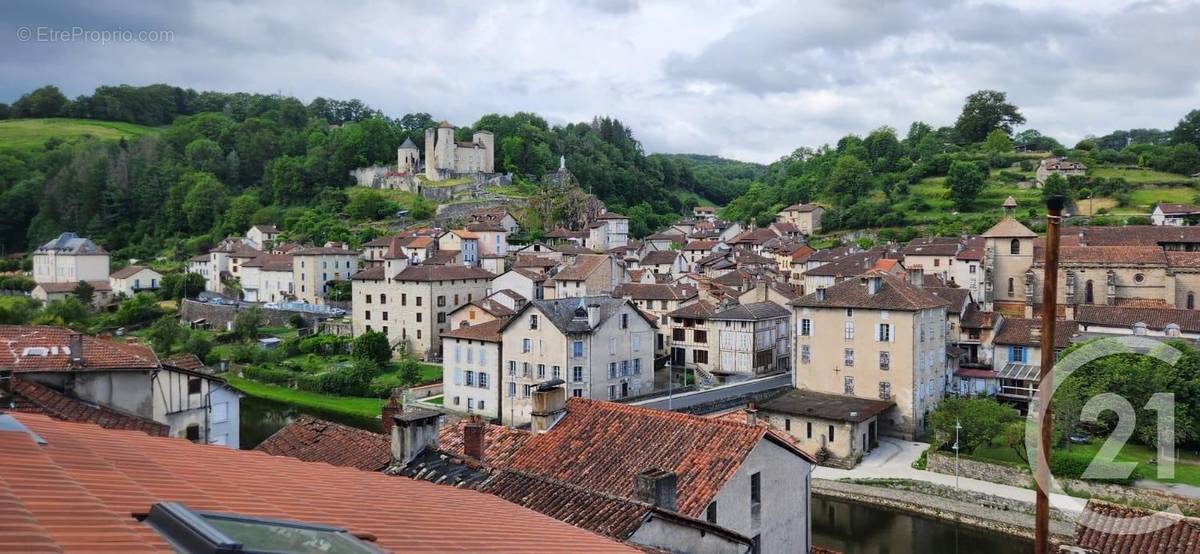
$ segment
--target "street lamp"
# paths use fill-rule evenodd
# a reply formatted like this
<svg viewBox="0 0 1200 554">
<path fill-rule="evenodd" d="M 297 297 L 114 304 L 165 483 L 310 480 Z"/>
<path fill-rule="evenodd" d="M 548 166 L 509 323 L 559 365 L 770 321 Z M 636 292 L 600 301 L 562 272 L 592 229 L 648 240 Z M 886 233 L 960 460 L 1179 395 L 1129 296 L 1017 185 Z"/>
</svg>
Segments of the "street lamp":
<svg viewBox="0 0 1200 554">
<path fill-rule="evenodd" d="M 956 439 L 953 448 L 955 452 L 955 466 L 956 488 L 959 488 L 959 453 L 960 447 L 959 434 L 962 427 L 959 420 L 956 419 L 955 432 Z"/>
</svg>

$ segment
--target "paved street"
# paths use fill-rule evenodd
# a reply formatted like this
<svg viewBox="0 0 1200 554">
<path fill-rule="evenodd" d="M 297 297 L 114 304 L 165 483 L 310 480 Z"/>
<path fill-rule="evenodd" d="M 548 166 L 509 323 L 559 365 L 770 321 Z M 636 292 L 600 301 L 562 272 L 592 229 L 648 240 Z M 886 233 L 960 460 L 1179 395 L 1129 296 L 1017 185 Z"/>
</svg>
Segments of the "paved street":
<svg viewBox="0 0 1200 554">
<path fill-rule="evenodd" d="M 951 487 L 955 486 L 956 476 L 913 469 L 912 464 L 929 445 L 925 443 L 913 442 L 884 437 L 880 441 L 880 446 L 866 456 L 856 468 L 849 470 L 824 467 L 816 467 L 811 475 L 815 478 L 833 480 L 848 478 L 908 479 L 928 482 Z M 1029 489 L 966 478 L 961 478 L 958 483 L 961 488 L 1006 498 L 1030 502 L 1035 502 L 1035 492 Z M 1050 498 L 1052 506 L 1069 513 L 1079 513 L 1085 501 L 1064 495 L 1052 494 Z"/>
</svg>

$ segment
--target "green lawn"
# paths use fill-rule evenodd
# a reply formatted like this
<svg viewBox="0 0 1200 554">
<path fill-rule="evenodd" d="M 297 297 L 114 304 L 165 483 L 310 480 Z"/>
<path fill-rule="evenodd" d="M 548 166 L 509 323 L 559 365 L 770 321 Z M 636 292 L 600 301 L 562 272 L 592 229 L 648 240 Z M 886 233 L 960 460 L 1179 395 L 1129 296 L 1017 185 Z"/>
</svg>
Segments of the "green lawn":
<svg viewBox="0 0 1200 554">
<path fill-rule="evenodd" d="M 129 123 L 65 118 L 49 118 L 47 119 L 20 119 L 0 121 L 0 147 L 9 147 L 22 150 L 41 149 L 47 140 L 53 137 L 68 140 L 90 135 L 103 139 L 117 140 L 122 137 L 130 138 L 157 133 L 158 129 Z"/>
<path fill-rule="evenodd" d="M 378 398 L 346 397 L 325 395 L 260 383 L 229 374 L 221 375 L 230 384 L 245 394 L 274 401 L 291 404 L 296 406 L 328 411 L 357 417 L 374 418 L 378 416 L 382 407 L 386 403 L 386 399 Z"/>
<path fill-rule="evenodd" d="M 372 380 L 373 384 L 393 387 L 399 387 L 403 385 L 400 380 L 399 367 L 399 363 L 393 362 L 389 366 L 384 373 L 376 377 Z M 418 384 L 428 384 L 442 379 L 442 368 L 438 366 L 422 363 Z"/>
<path fill-rule="evenodd" d="M 1132 192 L 1132 200 L 1135 205 L 1145 208 L 1147 212 L 1151 211 L 1156 203 L 1161 202 L 1191 204 L 1198 191 L 1190 187 L 1182 186 L 1178 187 L 1152 187 L 1138 188 Z"/>
<path fill-rule="evenodd" d="M 1127 443 L 1116 457 L 1117 462 L 1138 462 L 1137 471 L 1143 478 L 1166 483 L 1179 483 L 1200 486 L 1200 458 L 1193 454 L 1177 451 L 1177 459 L 1174 466 L 1175 476 L 1170 479 L 1160 479 L 1157 472 L 1158 466 L 1149 464 L 1148 461 L 1156 457 L 1156 451 L 1140 444 Z M 975 450 L 970 457 L 978 460 L 1028 468 L 1027 464 L 1017 456 L 1011 448 L 987 447 Z M 1076 457 L 1093 458 L 1101 447 L 1104 441 L 1098 437 L 1086 444 L 1072 444 L 1069 452 Z M 1065 452 L 1066 448 L 1059 448 L 1055 452 Z"/>
<path fill-rule="evenodd" d="M 1188 176 L 1142 168 L 1106 167 L 1102 166 L 1093 168 L 1088 171 L 1088 177 L 1096 177 L 1111 178 L 1120 177 L 1132 184 L 1149 184 L 1188 183 L 1192 181 Z"/>
</svg>

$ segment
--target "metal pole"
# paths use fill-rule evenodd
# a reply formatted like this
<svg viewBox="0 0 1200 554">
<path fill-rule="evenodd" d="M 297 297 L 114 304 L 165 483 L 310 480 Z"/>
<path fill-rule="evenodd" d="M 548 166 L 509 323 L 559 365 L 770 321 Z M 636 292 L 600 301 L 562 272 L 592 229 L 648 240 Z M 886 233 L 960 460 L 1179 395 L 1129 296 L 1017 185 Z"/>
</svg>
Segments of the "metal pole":
<svg viewBox="0 0 1200 554">
<path fill-rule="evenodd" d="M 1055 320 L 1057 312 L 1057 280 L 1060 226 L 1064 199 L 1061 195 L 1047 199 L 1047 218 L 1041 322 L 1041 339 L 1040 382 L 1046 382 L 1046 377 L 1051 374 L 1055 359 L 1054 344 Z M 1049 531 L 1049 496 L 1042 483 L 1049 483 L 1050 472 L 1049 465 L 1051 444 L 1052 415 L 1050 394 L 1040 394 L 1038 400 L 1039 439 L 1037 457 L 1036 501 L 1035 554 L 1050 554 Z"/>
<path fill-rule="evenodd" d="M 954 444 L 955 458 L 956 489 L 960 487 L 959 482 L 959 463 L 960 441 L 959 433 L 962 427 L 961 426 L 960 421 L 956 420 L 956 424 L 955 428 L 956 434 L 956 439 Z"/>
</svg>

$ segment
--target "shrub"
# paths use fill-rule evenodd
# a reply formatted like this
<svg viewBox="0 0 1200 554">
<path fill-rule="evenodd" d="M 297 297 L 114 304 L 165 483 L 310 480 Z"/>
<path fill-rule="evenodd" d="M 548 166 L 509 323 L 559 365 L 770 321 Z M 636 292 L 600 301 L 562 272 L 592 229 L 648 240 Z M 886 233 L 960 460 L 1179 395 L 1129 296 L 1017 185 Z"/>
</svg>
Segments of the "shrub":
<svg viewBox="0 0 1200 554">
<path fill-rule="evenodd" d="M 280 385 L 289 385 L 297 375 L 284 369 L 260 366 L 249 366 L 242 371 L 246 378 L 265 383 Z"/>
<path fill-rule="evenodd" d="M 390 361 L 391 357 L 391 349 L 387 337 L 381 333 L 372 331 L 368 331 L 360 335 L 353 340 L 352 356 L 357 360 L 369 360 L 377 364 L 384 364 Z"/>
<path fill-rule="evenodd" d="M 303 317 L 299 314 L 292 314 L 289 319 L 289 323 L 293 328 L 300 329 L 306 327 L 306 324 Z"/>
</svg>

